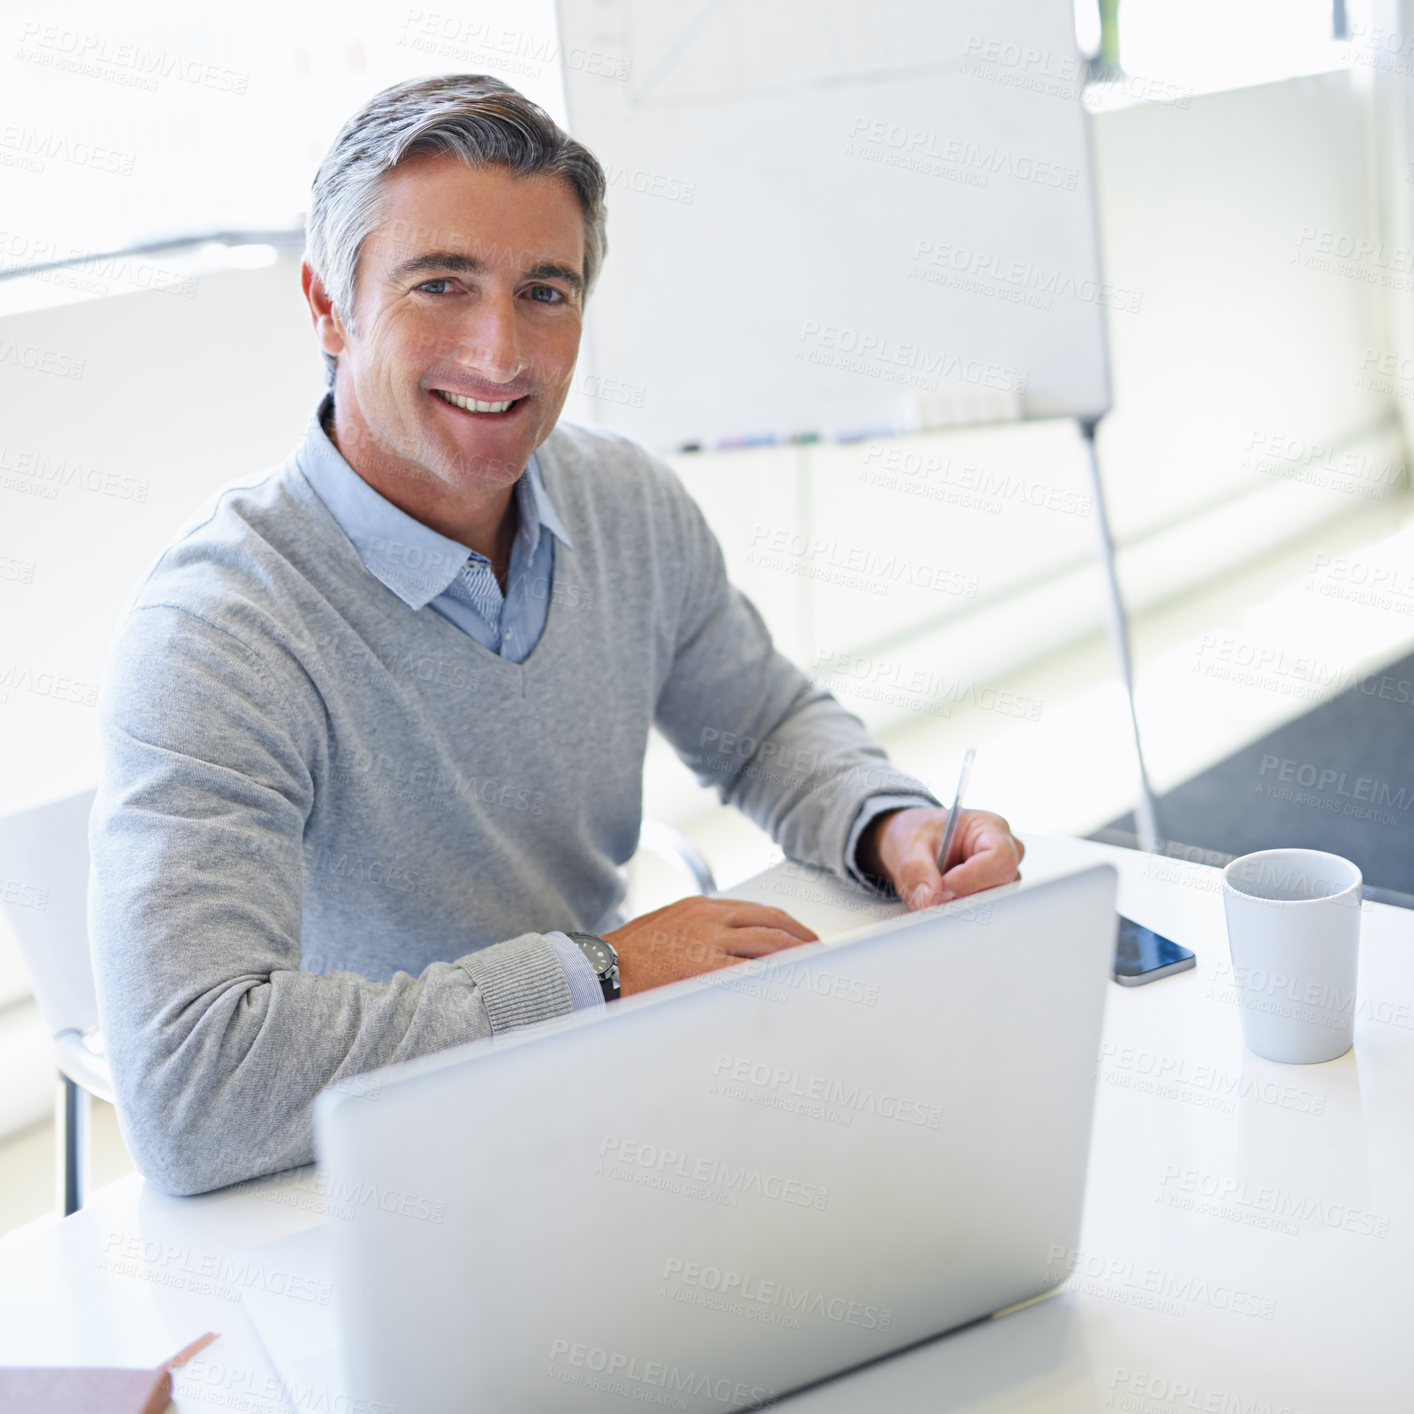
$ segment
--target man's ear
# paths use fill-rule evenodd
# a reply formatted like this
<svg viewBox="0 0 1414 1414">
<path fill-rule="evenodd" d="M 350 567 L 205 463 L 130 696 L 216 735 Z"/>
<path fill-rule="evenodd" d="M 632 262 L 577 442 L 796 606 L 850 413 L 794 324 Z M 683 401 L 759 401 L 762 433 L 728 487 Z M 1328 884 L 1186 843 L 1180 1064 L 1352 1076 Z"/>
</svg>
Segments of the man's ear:
<svg viewBox="0 0 1414 1414">
<path fill-rule="evenodd" d="M 320 278 L 307 261 L 302 261 L 300 274 L 302 291 L 310 309 L 317 341 L 324 352 L 336 356 L 344 351 L 346 339 L 343 323 Z"/>
</svg>

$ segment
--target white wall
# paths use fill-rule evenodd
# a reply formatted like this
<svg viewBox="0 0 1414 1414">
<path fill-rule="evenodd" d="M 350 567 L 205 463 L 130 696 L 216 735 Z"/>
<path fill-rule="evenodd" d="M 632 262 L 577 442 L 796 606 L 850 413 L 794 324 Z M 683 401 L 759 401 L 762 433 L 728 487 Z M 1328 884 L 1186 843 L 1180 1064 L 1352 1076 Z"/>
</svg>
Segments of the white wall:
<svg viewBox="0 0 1414 1414">
<path fill-rule="evenodd" d="M 1152 533 L 1181 515 L 1272 482 L 1247 461 L 1268 442 L 1341 447 L 1390 418 L 1390 398 L 1359 382 L 1368 349 L 1381 343 L 1388 290 L 1377 256 L 1319 269 L 1321 246 L 1380 239 L 1377 197 L 1371 182 L 1368 96 L 1359 73 L 1337 72 L 1201 97 L 1186 108 L 1149 104 L 1105 115 L 1095 125 L 1107 266 L 1115 282 L 1144 295 L 1139 317 L 1111 317 L 1116 408 L 1102 430 L 1116 530 L 1124 541 Z"/>
<path fill-rule="evenodd" d="M 144 569 L 203 499 L 231 479 L 248 477 L 279 460 L 300 435 L 322 384 L 322 372 L 299 293 L 296 262 L 286 259 L 269 268 L 201 276 L 194 299 L 167 293 L 131 293 L 0 319 L 0 372 L 7 407 L 0 439 L 0 555 L 21 567 L 20 578 L 0 577 L 0 731 L 3 735 L 0 809 L 67 792 L 92 780 L 97 762 L 91 698 L 123 600 Z M 51 353 L 51 366 L 82 370 L 77 379 L 17 367 L 5 350 Z"/>
</svg>

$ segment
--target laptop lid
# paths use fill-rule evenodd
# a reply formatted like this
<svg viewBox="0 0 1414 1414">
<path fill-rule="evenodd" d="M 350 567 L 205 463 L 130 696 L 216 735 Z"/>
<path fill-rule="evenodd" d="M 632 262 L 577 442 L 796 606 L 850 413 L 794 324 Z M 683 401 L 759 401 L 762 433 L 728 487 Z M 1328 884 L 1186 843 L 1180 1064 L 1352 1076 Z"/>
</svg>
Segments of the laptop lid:
<svg viewBox="0 0 1414 1414">
<path fill-rule="evenodd" d="M 636 1403 L 691 1412 L 747 1407 L 1040 1294 L 1065 1275 L 1046 1260 L 1053 1245 L 1077 1246 L 1103 1009 L 1115 936 L 1115 871 L 1104 865 L 1000 897 L 894 918 L 852 934 L 498 1038 L 375 1072 L 360 1086 L 321 1095 L 316 1108 L 316 1145 L 326 1190 L 354 1215 L 329 1224 L 348 1389 L 365 1399 L 426 1414 L 442 1411 L 620 1411 Z"/>
</svg>

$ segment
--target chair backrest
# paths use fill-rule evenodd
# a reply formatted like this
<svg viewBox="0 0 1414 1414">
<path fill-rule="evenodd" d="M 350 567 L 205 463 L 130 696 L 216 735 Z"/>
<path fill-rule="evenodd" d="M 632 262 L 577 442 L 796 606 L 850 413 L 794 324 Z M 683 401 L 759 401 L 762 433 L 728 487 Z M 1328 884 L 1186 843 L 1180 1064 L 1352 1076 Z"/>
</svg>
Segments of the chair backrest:
<svg viewBox="0 0 1414 1414">
<path fill-rule="evenodd" d="M 86 906 L 89 867 L 88 824 L 95 792 L 91 789 L 0 817 L 0 910 L 18 943 L 42 1018 L 52 1037 L 70 1029 L 85 1032 L 99 1021 L 87 931 Z"/>
</svg>

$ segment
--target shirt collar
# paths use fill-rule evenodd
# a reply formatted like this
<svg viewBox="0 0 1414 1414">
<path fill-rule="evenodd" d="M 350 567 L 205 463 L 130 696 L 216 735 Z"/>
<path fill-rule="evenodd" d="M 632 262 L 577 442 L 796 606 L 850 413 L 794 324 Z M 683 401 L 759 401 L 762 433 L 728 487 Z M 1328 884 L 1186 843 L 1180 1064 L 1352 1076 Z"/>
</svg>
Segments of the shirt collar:
<svg viewBox="0 0 1414 1414">
<path fill-rule="evenodd" d="M 332 394 L 325 394 L 314 414 L 296 461 L 309 483 L 354 547 L 366 569 L 413 609 L 420 609 L 447 589 L 472 552 L 464 545 L 433 530 L 395 506 L 358 475 L 333 444 L 323 426 L 323 419 L 332 408 Z M 573 548 L 568 535 L 546 492 L 536 455 L 532 454 L 515 487 L 519 520 L 516 540 L 524 542 L 524 553 L 534 553 L 542 527 L 550 531 L 567 548 Z"/>
</svg>

